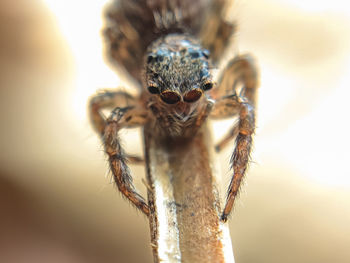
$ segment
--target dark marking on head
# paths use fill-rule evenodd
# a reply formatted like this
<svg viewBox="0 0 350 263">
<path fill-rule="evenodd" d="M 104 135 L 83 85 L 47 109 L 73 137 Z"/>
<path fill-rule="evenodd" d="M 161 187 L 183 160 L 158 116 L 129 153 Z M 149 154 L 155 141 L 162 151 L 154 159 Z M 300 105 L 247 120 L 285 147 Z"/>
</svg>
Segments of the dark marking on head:
<svg viewBox="0 0 350 263">
<path fill-rule="evenodd" d="M 157 62 L 163 62 L 164 58 L 164 56 L 160 55 L 158 56 L 157 56 L 156 60 L 157 58 Z"/>
<path fill-rule="evenodd" d="M 180 51 L 181 56 L 182 55 L 185 55 L 187 51 L 186 48 L 182 48 Z"/>
<path fill-rule="evenodd" d="M 199 58 L 200 55 L 199 52 L 195 51 L 191 51 L 190 54 L 191 58 L 194 59 Z"/>
<path fill-rule="evenodd" d="M 151 55 L 148 55 L 147 59 L 147 63 L 149 63 L 153 62 L 155 57 L 154 54 L 149 54 Z"/>
</svg>

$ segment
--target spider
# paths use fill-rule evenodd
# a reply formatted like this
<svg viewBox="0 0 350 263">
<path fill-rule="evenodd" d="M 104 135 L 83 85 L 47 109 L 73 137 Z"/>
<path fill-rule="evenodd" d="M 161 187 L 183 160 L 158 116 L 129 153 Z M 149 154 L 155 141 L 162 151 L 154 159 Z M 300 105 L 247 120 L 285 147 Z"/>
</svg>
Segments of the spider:
<svg viewBox="0 0 350 263">
<path fill-rule="evenodd" d="M 194 138 L 198 130 L 208 118 L 215 119 L 238 117 L 238 121 L 232 127 L 228 133 L 215 147 L 219 151 L 235 138 L 235 147 L 231 158 L 232 178 L 228 188 L 226 203 L 220 218 L 225 223 L 232 209 L 248 164 L 252 145 L 252 138 L 255 128 L 255 113 L 257 82 L 257 72 L 254 60 L 250 55 L 240 55 L 233 57 L 224 69 L 219 73 L 219 77 L 214 82 L 213 69 L 222 57 L 235 30 L 234 24 L 224 20 L 222 15 L 228 3 L 218 0 L 207 1 L 203 0 L 188 1 L 168 0 L 152 0 L 139 1 L 121 0 L 112 2 L 107 11 L 107 26 L 104 32 L 110 59 L 124 75 L 129 76 L 139 87 L 140 92 L 136 97 L 122 91 L 111 91 L 100 93 L 92 97 L 89 102 L 89 113 L 94 128 L 101 136 L 115 182 L 121 193 L 146 215 L 150 215 L 150 208 L 146 201 L 135 189 L 127 162 L 141 162 L 141 158 L 127 155 L 122 148 L 118 134 L 121 129 L 135 127 L 147 127 L 158 140 L 171 141 L 177 138 Z M 102 111 L 107 108 L 115 108 L 107 119 Z"/>
</svg>

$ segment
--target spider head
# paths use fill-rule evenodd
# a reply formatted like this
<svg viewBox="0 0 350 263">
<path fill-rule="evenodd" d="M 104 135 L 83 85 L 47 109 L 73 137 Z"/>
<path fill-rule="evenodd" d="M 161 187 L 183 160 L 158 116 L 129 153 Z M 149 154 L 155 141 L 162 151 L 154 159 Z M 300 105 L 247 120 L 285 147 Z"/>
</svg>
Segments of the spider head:
<svg viewBox="0 0 350 263">
<path fill-rule="evenodd" d="M 205 91 L 211 89 L 213 84 L 208 62 L 209 52 L 203 48 L 193 40 L 180 35 L 171 35 L 155 42 L 150 49 L 146 58 L 146 86 L 149 92 L 159 97 L 160 102 L 166 104 L 193 104 L 202 98 Z"/>
</svg>

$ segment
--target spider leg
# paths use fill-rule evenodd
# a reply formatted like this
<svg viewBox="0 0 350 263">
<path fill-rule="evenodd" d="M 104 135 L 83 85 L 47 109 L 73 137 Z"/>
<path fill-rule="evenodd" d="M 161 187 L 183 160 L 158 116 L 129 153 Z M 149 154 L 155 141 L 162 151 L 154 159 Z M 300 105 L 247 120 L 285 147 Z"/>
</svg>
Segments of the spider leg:
<svg viewBox="0 0 350 263">
<path fill-rule="evenodd" d="M 102 111 L 104 109 L 112 109 L 116 107 L 116 106 L 123 107 L 134 105 L 137 103 L 136 99 L 128 93 L 119 91 L 103 91 L 94 96 L 90 98 L 89 103 L 89 113 L 91 122 L 94 128 L 101 136 L 104 134 L 104 130 L 106 125 L 106 118 Z"/>
<path fill-rule="evenodd" d="M 238 114 L 239 120 L 231 129 L 229 133 L 217 146 L 219 149 L 228 143 L 230 139 L 236 137 L 236 145 L 231 159 L 231 163 L 233 170 L 233 175 L 228 190 L 225 207 L 221 216 L 221 220 L 225 222 L 232 209 L 248 164 L 252 145 L 252 138 L 255 128 L 255 113 L 254 109 L 256 101 L 255 97 L 257 89 L 257 72 L 252 58 L 247 55 L 235 57 L 228 65 L 224 71 L 220 79 L 218 88 L 214 95 L 223 97 L 217 99 L 217 103 L 214 107 L 211 118 L 221 118 L 232 117 Z M 237 89 L 239 82 L 243 87 L 238 93 Z"/>
<path fill-rule="evenodd" d="M 241 182 L 245 174 L 246 169 L 249 162 L 250 155 L 252 143 L 252 134 L 254 133 L 255 125 L 255 117 L 254 108 L 248 103 L 242 103 L 239 116 L 238 130 L 238 134 L 236 138 L 236 145 L 233 154 L 231 158 L 231 163 L 234 173 L 229 186 L 226 201 L 225 207 L 222 214 L 221 219 L 225 222 L 233 207 L 234 202 L 239 190 Z"/>
<path fill-rule="evenodd" d="M 210 116 L 213 119 L 219 119 L 232 117 L 238 114 L 239 113 L 240 105 L 240 98 L 238 98 L 236 94 L 225 96 L 216 101 L 213 109 Z M 234 138 L 238 135 L 239 130 L 238 125 L 238 123 L 235 123 L 226 135 L 219 142 L 215 147 L 215 151 L 219 152 Z"/>
<path fill-rule="evenodd" d="M 149 208 L 144 199 L 135 189 L 129 169 L 126 163 L 126 157 L 120 143 L 120 140 L 118 134 L 119 130 L 123 128 L 129 128 L 145 124 L 148 118 L 148 115 L 145 109 L 138 107 L 126 107 L 124 108 L 117 108 L 113 111 L 108 119 L 107 119 L 103 138 L 106 152 L 109 158 L 110 168 L 113 174 L 115 181 L 120 192 L 145 214 L 149 216 Z"/>
<path fill-rule="evenodd" d="M 213 62 L 217 62 L 222 54 L 223 54 L 225 49 L 228 45 L 236 27 L 232 22 L 224 20 L 225 14 L 228 8 L 226 1 L 218 1 L 216 0 L 211 2 L 211 6 L 209 10 L 209 14 L 207 14 L 205 23 L 201 30 L 200 35 L 202 45 L 210 51 L 210 56 Z"/>
<path fill-rule="evenodd" d="M 212 89 L 211 95 L 214 99 L 219 100 L 228 96 L 238 96 L 242 100 L 246 100 L 253 105 L 257 104 L 256 103 L 256 91 L 258 84 L 258 74 L 253 57 L 247 54 L 237 56 L 230 61 L 219 78 L 218 82 L 219 84 L 217 89 Z M 238 91 L 239 84 L 243 85 L 242 91 Z"/>
<path fill-rule="evenodd" d="M 89 110 L 90 120 L 95 131 L 101 136 L 105 135 L 104 134 L 105 127 L 107 123 L 106 118 L 102 111 L 104 109 L 113 108 L 117 106 L 122 107 L 133 105 L 137 105 L 137 100 L 133 96 L 128 93 L 119 91 L 104 91 L 90 98 L 89 105 Z M 142 157 L 130 155 L 126 154 L 127 160 L 134 164 L 143 164 L 144 161 Z"/>
<path fill-rule="evenodd" d="M 189 134 L 195 134 L 200 128 L 209 115 L 214 104 L 214 101 L 212 100 L 207 100 L 204 106 L 198 113 L 198 115 L 196 120 L 194 124 L 191 128 L 189 132 L 191 133 Z M 185 134 L 186 136 L 186 133 Z"/>
</svg>

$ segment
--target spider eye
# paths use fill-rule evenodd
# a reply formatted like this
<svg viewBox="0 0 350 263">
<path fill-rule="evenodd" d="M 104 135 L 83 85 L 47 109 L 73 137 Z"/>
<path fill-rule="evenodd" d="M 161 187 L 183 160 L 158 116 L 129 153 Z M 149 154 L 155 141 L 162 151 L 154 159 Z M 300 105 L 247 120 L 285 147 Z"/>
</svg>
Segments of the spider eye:
<svg viewBox="0 0 350 263">
<path fill-rule="evenodd" d="M 153 86 L 148 86 L 148 88 L 147 88 L 150 93 L 153 94 L 159 94 L 159 91 L 157 87 Z"/>
<path fill-rule="evenodd" d="M 202 91 L 199 89 L 195 89 L 190 91 L 184 95 L 184 101 L 189 102 L 194 102 L 198 100 L 202 95 Z"/>
<path fill-rule="evenodd" d="M 210 54 L 209 50 L 205 49 L 201 51 L 203 52 L 202 53 L 205 58 L 208 59 Z"/>
<path fill-rule="evenodd" d="M 213 83 L 209 82 L 205 83 L 203 86 L 203 90 L 205 90 L 206 91 L 211 89 L 212 87 L 213 89 Z"/>
<path fill-rule="evenodd" d="M 153 54 L 149 54 L 147 57 L 147 62 L 148 64 L 154 61 L 155 59 L 155 55 Z"/>
<path fill-rule="evenodd" d="M 165 103 L 170 104 L 174 104 L 178 102 L 179 100 L 180 102 L 180 95 L 178 93 L 171 91 L 165 91 L 161 93 L 161 98 Z"/>
</svg>

